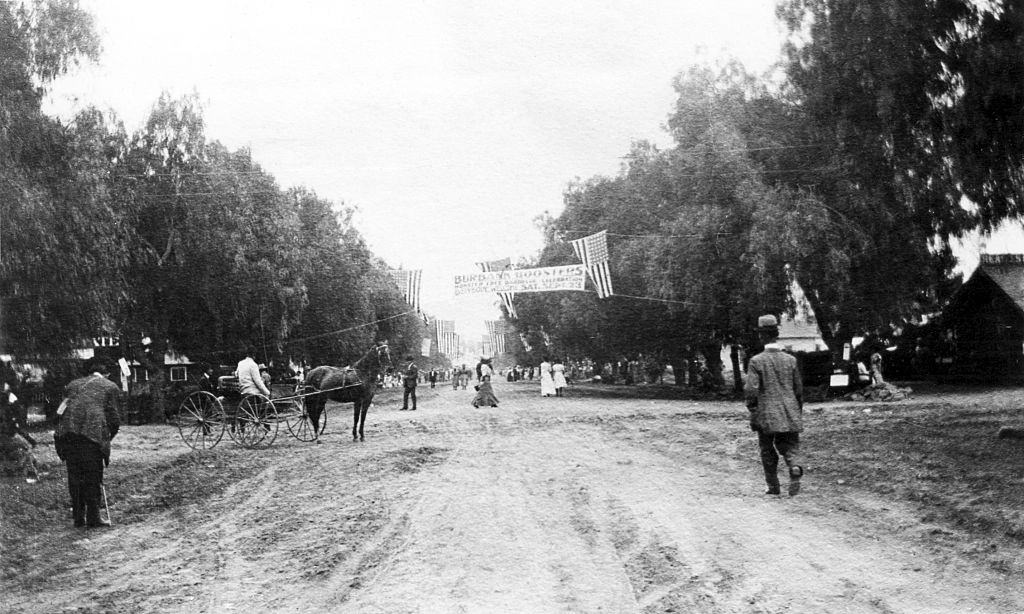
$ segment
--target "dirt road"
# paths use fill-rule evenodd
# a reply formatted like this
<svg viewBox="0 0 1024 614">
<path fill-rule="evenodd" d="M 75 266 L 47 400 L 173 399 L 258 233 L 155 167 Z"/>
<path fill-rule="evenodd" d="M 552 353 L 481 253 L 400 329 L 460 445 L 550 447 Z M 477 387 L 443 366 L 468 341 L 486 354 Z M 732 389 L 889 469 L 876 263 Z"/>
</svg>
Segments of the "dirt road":
<svg viewBox="0 0 1024 614">
<path fill-rule="evenodd" d="M 534 385 L 499 383 L 495 386 L 501 408 L 472 409 L 471 392 L 422 389 L 418 412 L 400 412 L 394 398 L 382 394 L 368 419 L 364 444 L 349 441 L 349 408 L 333 407 L 322 446 L 281 438 L 270 450 L 239 452 L 232 462 L 252 462 L 252 473 L 214 497 L 143 518 L 132 518 L 105 532 L 60 528 L 69 544 L 66 566 L 57 568 L 50 583 L 11 584 L 4 599 L 11 612 L 42 613 L 84 611 L 143 612 L 831 612 L 1024 612 L 1024 584 L 959 555 L 950 532 L 938 543 L 917 509 L 865 494 L 839 499 L 815 482 L 814 449 L 808 449 L 808 478 L 799 497 L 764 497 L 755 443 L 737 404 L 580 398 L 540 398 Z M 209 462 L 202 456 L 190 457 L 169 427 L 129 427 L 116 443 L 113 471 L 140 458 L 172 457 L 178 465 Z"/>
</svg>

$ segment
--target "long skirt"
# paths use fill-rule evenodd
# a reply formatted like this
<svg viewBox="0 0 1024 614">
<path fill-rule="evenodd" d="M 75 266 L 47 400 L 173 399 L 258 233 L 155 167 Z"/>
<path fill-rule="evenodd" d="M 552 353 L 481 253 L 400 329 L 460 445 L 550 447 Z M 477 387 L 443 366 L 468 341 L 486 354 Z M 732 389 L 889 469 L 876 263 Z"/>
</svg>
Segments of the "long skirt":
<svg viewBox="0 0 1024 614">
<path fill-rule="evenodd" d="M 541 396 L 554 396 L 556 392 L 554 381 L 549 373 L 542 373 L 541 378 Z"/>
<path fill-rule="evenodd" d="M 487 406 L 488 407 L 498 407 L 498 400 L 494 394 L 491 385 L 481 385 L 471 404 L 475 407 Z"/>
<path fill-rule="evenodd" d="M 554 371 L 553 383 L 555 388 L 558 389 L 567 387 L 567 381 L 564 375 L 564 371 Z"/>
</svg>

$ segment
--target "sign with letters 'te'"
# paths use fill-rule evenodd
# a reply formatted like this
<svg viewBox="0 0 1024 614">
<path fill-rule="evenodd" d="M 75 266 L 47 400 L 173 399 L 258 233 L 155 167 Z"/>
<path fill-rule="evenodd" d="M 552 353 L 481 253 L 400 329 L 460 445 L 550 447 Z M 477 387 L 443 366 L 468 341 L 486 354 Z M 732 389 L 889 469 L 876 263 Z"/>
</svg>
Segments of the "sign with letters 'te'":
<svg viewBox="0 0 1024 614">
<path fill-rule="evenodd" d="M 521 292 L 537 292 L 571 290 L 584 290 L 586 272 L 583 264 L 573 265 L 512 270 L 459 275 L 455 276 L 455 295 L 482 293 Z"/>
</svg>

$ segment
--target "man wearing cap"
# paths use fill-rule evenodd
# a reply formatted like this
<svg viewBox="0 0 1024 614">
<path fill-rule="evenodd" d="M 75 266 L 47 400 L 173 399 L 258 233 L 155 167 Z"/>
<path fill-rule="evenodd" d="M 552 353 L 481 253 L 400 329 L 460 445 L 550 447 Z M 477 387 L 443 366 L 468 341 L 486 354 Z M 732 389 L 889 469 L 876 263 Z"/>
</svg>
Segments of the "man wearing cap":
<svg viewBox="0 0 1024 614">
<path fill-rule="evenodd" d="M 751 358 L 748 366 L 745 387 L 746 404 L 750 412 L 750 428 L 757 432 L 761 459 L 767 485 L 766 494 L 776 495 L 781 493 L 777 472 L 779 456 L 783 457 L 789 469 L 788 495 L 793 496 L 799 492 L 803 470 L 798 458 L 799 448 L 799 433 L 803 430 L 802 417 L 802 382 L 796 358 L 785 352 L 778 343 L 778 319 L 773 315 L 759 316 L 757 331 L 765 350 Z"/>
<path fill-rule="evenodd" d="M 119 431 L 122 400 L 120 388 L 107 378 L 110 372 L 109 362 L 95 357 L 86 363 L 86 375 L 69 383 L 65 390 L 65 398 L 58 412 L 58 422 L 54 437 L 56 451 L 67 466 L 69 492 L 71 497 L 74 522 L 75 527 L 100 527 L 109 526 L 108 522 L 101 520 L 100 513 L 101 487 L 105 465 L 109 465 L 111 441 Z"/>
</svg>

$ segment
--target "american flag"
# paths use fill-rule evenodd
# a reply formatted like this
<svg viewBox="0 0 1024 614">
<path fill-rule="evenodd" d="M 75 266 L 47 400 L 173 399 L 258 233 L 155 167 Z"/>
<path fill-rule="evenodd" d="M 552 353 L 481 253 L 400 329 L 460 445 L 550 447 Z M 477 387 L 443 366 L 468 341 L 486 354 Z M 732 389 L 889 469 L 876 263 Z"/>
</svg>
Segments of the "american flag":
<svg viewBox="0 0 1024 614">
<path fill-rule="evenodd" d="M 489 335 L 483 335 L 481 343 L 482 348 L 481 353 L 484 356 L 493 356 L 493 352 L 492 348 L 491 339 Z"/>
<path fill-rule="evenodd" d="M 451 357 L 456 355 L 458 347 L 457 337 L 454 331 L 454 321 L 446 320 L 435 320 L 435 326 L 439 352 Z"/>
<path fill-rule="evenodd" d="M 491 345 L 494 350 L 495 354 L 503 354 L 506 350 L 506 335 L 508 328 L 507 323 L 503 320 L 489 320 L 485 322 L 491 342 Z"/>
<path fill-rule="evenodd" d="M 575 253 L 587 269 L 597 289 L 598 298 L 605 298 L 613 294 L 612 285 L 610 275 L 606 231 L 599 232 L 570 242 Z"/>
<path fill-rule="evenodd" d="M 411 306 L 418 312 L 422 313 L 420 303 L 420 293 L 422 277 L 422 270 L 391 269 L 390 272 L 396 283 L 403 293 L 403 296 L 407 303 Z"/>
<path fill-rule="evenodd" d="M 506 257 L 498 260 L 478 262 L 477 265 L 481 268 L 482 272 L 500 272 L 513 269 L 510 258 Z M 514 293 L 510 292 L 499 292 L 498 294 L 507 310 L 509 316 L 515 318 L 517 317 L 513 303 Z"/>
</svg>

